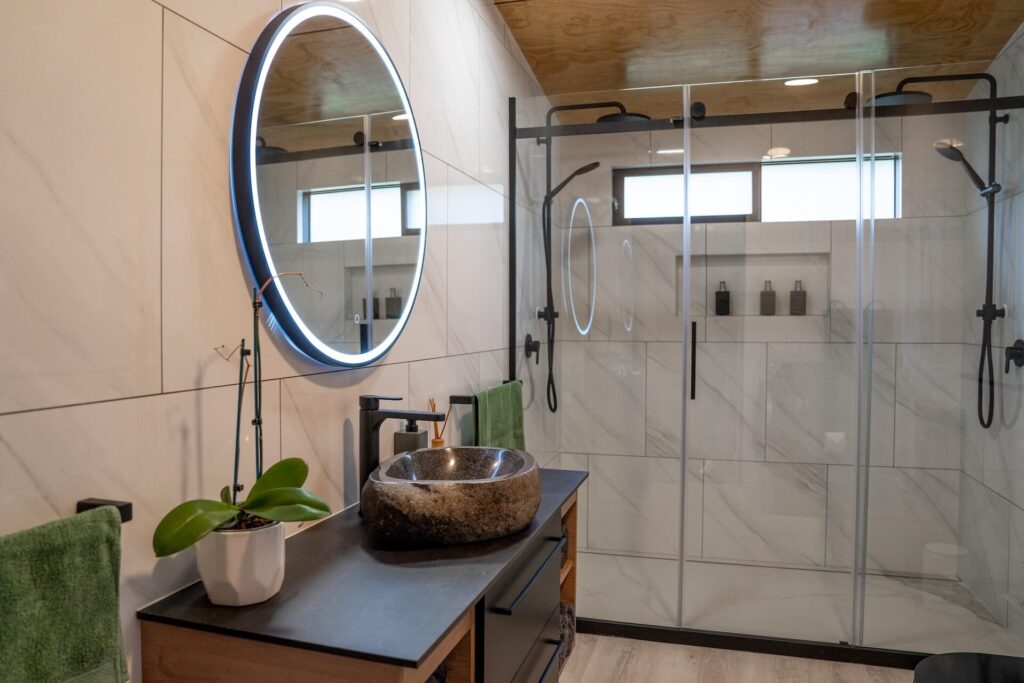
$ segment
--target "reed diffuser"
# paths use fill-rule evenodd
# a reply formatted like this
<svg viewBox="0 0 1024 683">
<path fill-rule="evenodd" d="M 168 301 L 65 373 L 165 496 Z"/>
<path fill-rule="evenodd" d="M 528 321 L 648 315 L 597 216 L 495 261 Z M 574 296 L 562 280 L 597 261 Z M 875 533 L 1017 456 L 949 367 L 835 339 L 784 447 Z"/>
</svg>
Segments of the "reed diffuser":
<svg viewBox="0 0 1024 683">
<path fill-rule="evenodd" d="M 445 441 L 443 437 L 446 428 L 452 411 L 451 403 L 445 415 L 445 421 L 440 425 L 435 421 L 433 424 L 434 436 L 430 443 L 432 448 L 445 448 Z M 435 399 L 431 398 L 428 401 L 428 405 L 431 411 L 437 412 L 437 404 Z"/>
</svg>

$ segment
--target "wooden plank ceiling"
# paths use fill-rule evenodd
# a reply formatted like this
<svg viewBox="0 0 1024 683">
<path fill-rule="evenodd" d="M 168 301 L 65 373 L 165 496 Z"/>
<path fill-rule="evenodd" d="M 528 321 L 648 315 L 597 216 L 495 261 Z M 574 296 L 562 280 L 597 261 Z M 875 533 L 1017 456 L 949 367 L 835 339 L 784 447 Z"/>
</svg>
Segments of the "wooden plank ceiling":
<svg viewBox="0 0 1024 683">
<path fill-rule="evenodd" d="M 850 73 L 862 70 L 935 65 L 913 70 L 915 74 L 983 70 L 1024 20 L 1024 0 L 494 0 L 547 95 L 556 103 L 589 99 L 575 94 L 682 84 L 715 83 Z M 817 85 L 796 88 L 784 86 L 781 81 L 708 86 L 694 89 L 694 98 L 707 102 L 709 115 L 839 107 L 855 83 L 852 77 L 822 79 Z M 658 118 L 676 115 L 681 108 L 677 88 L 622 95 L 630 108 Z M 973 85 L 927 86 L 937 100 L 965 97 Z M 891 90 L 908 72 L 879 73 L 875 91 Z"/>
</svg>

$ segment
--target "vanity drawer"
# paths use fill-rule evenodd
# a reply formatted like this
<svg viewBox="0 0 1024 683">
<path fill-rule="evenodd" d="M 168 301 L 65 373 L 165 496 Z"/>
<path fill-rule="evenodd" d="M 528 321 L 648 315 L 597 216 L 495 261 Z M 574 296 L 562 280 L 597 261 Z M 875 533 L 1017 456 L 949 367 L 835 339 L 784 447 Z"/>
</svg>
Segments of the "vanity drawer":
<svg viewBox="0 0 1024 683">
<path fill-rule="evenodd" d="M 560 630 L 560 610 L 556 607 L 512 683 L 556 683 L 559 679 L 559 656 L 563 646 Z"/>
<path fill-rule="evenodd" d="M 548 623 L 553 610 L 557 611 L 559 600 L 559 576 L 563 544 L 567 542 L 561 535 L 560 517 L 556 514 L 544 524 L 536 540 L 517 562 L 510 566 L 499 584 L 487 594 L 483 610 L 484 680 L 488 683 L 509 683 L 520 669 L 538 638 Z"/>
</svg>

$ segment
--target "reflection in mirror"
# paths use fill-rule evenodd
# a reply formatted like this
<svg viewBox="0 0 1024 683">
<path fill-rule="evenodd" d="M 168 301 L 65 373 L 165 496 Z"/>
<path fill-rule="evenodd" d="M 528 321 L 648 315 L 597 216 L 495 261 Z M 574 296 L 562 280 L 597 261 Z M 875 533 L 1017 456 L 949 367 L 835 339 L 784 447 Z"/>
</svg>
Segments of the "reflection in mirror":
<svg viewBox="0 0 1024 683">
<path fill-rule="evenodd" d="M 359 366 L 379 358 L 396 339 L 407 316 L 418 285 L 425 235 L 425 204 L 420 153 L 406 96 L 392 64 L 366 28 L 340 8 L 305 6 L 295 11 L 306 15 L 279 38 L 279 46 L 266 66 L 262 94 L 257 90 L 254 137 L 255 201 L 264 236 L 270 274 L 298 270 L 321 296 L 295 279 L 281 279 L 278 285 L 301 333 L 322 343 L 324 353 L 310 353 L 320 361 Z"/>
</svg>

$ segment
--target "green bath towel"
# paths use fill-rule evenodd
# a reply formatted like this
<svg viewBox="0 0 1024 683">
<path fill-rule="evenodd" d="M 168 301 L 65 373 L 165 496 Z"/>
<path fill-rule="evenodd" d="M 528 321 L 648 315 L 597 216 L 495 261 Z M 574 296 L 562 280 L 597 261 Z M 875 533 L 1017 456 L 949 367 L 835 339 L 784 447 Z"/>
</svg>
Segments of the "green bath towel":
<svg viewBox="0 0 1024 683">
<path fill-rule="evenodd" d="M 517 380 L 484 391 L 477 395 L 478 403 L 478 420 L 479 424 L 478 445 L 483 446 L 525 450 L 525 441 L 523 425 L 522 394 L 522 383 Z"/>
<path fill-rule="evenodd" d="M 40 683 L 75 681 L 124 681 L 127 677 L 119 623 L 120 517 L 115 507 L 102 507 L 0 538 L 0 680 Z"/>
</svg>

